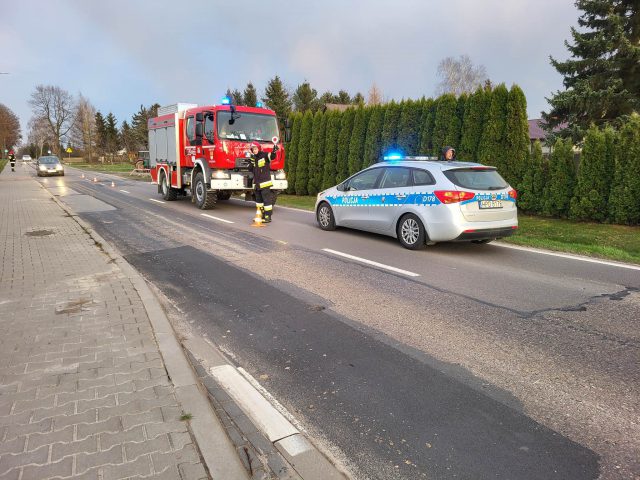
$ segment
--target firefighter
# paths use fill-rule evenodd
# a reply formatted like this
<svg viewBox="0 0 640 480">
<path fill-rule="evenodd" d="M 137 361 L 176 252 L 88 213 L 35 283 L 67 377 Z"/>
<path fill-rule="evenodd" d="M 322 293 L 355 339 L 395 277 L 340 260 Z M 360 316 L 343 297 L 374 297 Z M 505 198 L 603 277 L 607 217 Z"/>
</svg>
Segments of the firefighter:
<svg viewBox="0 0 640 480">
<path fill-rule="evenodd" d="M 12 172 L 16 171 L 15 170 L 15 154 L 13 150 L 10 150 L 8 157 L 11 167 Z"/>
<path fill-rule="evenodd" d="M 278 148 L 276 142 L 271 153 L 263 152 L 261 145 L 257 142 L 250 143 L 250 169 L 253 174 L 253 181 L 256 203 L 256 205 L 260 211 L 262 220 L 266 223 L 270 223 L 272 215 L 273 203 L 271 188 L 274 185 L 271 179 L 270 162 L 275 159 Z"/>
</svg>

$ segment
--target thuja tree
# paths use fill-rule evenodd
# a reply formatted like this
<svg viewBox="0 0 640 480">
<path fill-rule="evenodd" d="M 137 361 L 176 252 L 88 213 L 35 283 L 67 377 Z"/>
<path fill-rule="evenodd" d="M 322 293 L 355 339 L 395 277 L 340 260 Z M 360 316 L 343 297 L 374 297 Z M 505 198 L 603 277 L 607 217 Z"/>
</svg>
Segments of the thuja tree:
<svg viewBox="0 0 640 480">
<path fill-rule="evenodd" d="M 338 138 L 337 160 L 336 169 L 336 183 L 339 183 L 348 177 L 349 172 L 348 163 L 349 147 L 355 118 L 356 108 L 348 108 L 342 115 L 340 131 Z"/>
<path fill-rule="evenodd" d="M 422 113 L 422 101 L 407 100 L 403 104 L 398 126 L 397 141 L 398 148 L 407 155 L 414 155 L 418 154 L 420 146 L 420 124 Z"/>
<path fill-rule="evenodd" d="M 550 160 L 549 171 L 549 180 L 544 194 L 545 200 L 544 213 L 550 215 L 555 216 L 566 217 L 568 213 L 570 201 L 573 195 L 573 191 L 575 182 L 575 174 L 574 157 L 571 140 L 566 140 L 558 139 L 555 144 Z"/>
<path fill-rule="evenodd" d="M 526 98 L 521 88 L 514 84 L 509 92 L 507 103 L 507 114 L 505 138 L 504 153 L 505 157 L 504 170 L 502 174 L 511 185 L 518 190 L 520 189 L 527 167 L 529 156 L 530 142 L 528 126 Z"/>
<path fill-rule="evenodd" d="M 432 148 L 431 153 L 434 155 L 439 155 L 443 147 L 447 145 L 446 141 L 451 141 L 452 137 L 452 132 L 455 127 L 456 121 L 456 112 L 457 102 L 456 97 L 452 94 L 445 94 L 438 98 L 432 140 Z"/>
<path fill-rule="evenodd" d="M 310 148 L 309 163 L 307 191 L 309 195 L 316 195 L 320 190 L 322 175 L 322 169 L 323 163 L 326 120 L 326 116 L 322 111 L 318 110 L 314 115 L 312 126 L 312 134 Z"/>
<path fill-rule="evenodd" d="M 325 147 L 323 176 L 322 187 L 323 190 L 335 185 L 337 174 L 337 161 L 338 141 L 342 120 L 342 113 L 338 111 L 331 111 L 328 115 L 327 121 Z"/>
<path fill-rule="evenodd" d="M 587 131 L 582 149 L 574 194 L 570 204 L 570 217 L 574 219 L 604 221 L 608 216 L 608 200 L 614 168 L 614 144 L 615 134 L 611 128 L 601 130 L 593 126 Z"/>
<path fill-rule="evenodd" d="M 436 112 L 437 108 L 437 100 L 431 99 L 432 98 L 426 100 L 423 108 L 422 121 L 421 119 L 420 151 L 419 149 L 421 155 L 430 155 L 433 149 L 433 143 L 432 143 Z"/>
<path fill-rule="evenodd" d="M 386 107 L 383 124 L 382 137 L 382 151 L 384 152 L 393 149 L 397 149 L 397 134 L 400 117 L 402 110 L 402 105 L 392 101 Z"/>
<path fill-rule="evenodd" d="M 365 168 L 379 161 L 381 157 L 382 140 L 381 137 L 385 111 L 385 107 L 381 105 L 377 105 L 373 107 L 372 106 L 366 133 L 362 167 Z"/>
<path fill-rule="evenodd" d="M 296 171 L 295 186 L 295 193 L 298 195 L 306 195 L 307 193 L 309 166 L 309 160 L 312 134 L 313 116 L 312 110 L 307 110 L 302 117 L 299 145 L 298 146 Z"/>
<path fill-rule="evenodd" d="M 523 178 L 522 184 L 518 193 L 518 207 L 522 210 L 529 213 L 541 213 L 544 202 L 544 191 L 546 183 L 546 170 L 543 157 L 541 143 L 536 141 L 531 152 L 526 172 Z"/>
<path fill-rule="evenodd" d="M 634 115 L 624 124 L 619 133 L 619 138 L 616 150 L 615 176 L 609 200 L 610 213 L 611 219 L 617 223 L 632 225 L 640 225 L 640 116 Z"/>
<path fill-rule="evenodd" d="M 476 161 L 480 142 L 485 124 L 491 99 L 491 92 L 479 87 L 468 99 L 465 108 L 460 142 L 458 150 L 458 158 L 467 161 Z"/>
<path fill-rule="evenodd" d="M 368 117 L 367 110 L 361 106 L 357 108 L 355 116 L 352 134 L 350 140 L 348 159 L 348 170 L 349 176 L 354 174 L 360 170 L 362 166 L 362 160 L 367 123 Z"/>
<path fill-rule="evenodd" d="M 295 193 L 295 184 L 299 141 L 302 122 L 302 114 L 298 113 L 292 113 L 290 117 L 292 132 L 291 142 L 288 145 L 286 149 L 286 155 L 285 170 L 288 182 L 288 192 Z"/>
<path fill-rule="evenodd" d="M 506 141 L 506 122 L 507 114 L 508 90 L 504 84 L 499 84 L 492 92 L 490 105 L 486 123 L 483 131 L 478 153 L 478 158 L 481 163 L 496 166 L 501 172 L 505 164 L 505 155 L 504 148 Z"/>
</svg>

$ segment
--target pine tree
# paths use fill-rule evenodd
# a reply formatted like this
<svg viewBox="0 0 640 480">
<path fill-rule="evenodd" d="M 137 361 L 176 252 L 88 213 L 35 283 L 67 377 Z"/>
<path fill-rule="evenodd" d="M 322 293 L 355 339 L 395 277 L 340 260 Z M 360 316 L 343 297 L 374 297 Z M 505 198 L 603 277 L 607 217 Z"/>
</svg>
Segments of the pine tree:
<svg viewBox="0 0 640 480">
<path fill-rule="evenodd" d="M 615 135 L 612 129 L 601 130 L 593 125 L 587 132 L 581 154 L 574 193 L 570 206 L 570 218 L 582 220 L 588 220 L 605 221 L 608 215 L 607 203 L 613 175 L 614 163 L 614 139 Z"/>
<path fill-rule="evenodd" d="M 507 112 L 508 90 L 504 84 L 500 84 L 492 91 L 490 104 L 486 122 L 482 135 L 479 147 L 478 155 L 478 159 L 480 163 L 497 167 L 501 172 L 505 165 L 505 154 L 504 150 L 506 142 L 506 122 Z"/>
<path fill-rule="evenodd" d="M 137 113 L 133 115 L 131 125 L 133 138 L 135 142 L 137 150 L 148 150 L 148 121 L 149 119 L 157 116 L 157 111 L 160 106 L 157 103 L 147 108 L 140 104 L 140 109 Z"/>
<path fill-rule="evenodd" d="M 610 217 L 614 222 L 623 224 L 634 225 L 640 225 L 640 117 L 636 113 L 620 128 L 618 143 L 616 150 L 615 172 L 613 184 L 609 200 Z"/>
<path fill-rule="evenodd" d="M 366 133 L 362 169 L 380 161 L 382 144 L 382 133 L 384 117 L 386 108 L 382 105 L 377 105 L 372 108 Z"/>
<path fill-rule="evenodd" d="M 324 166 L 322 186 L 323 190 L 334 186 L 336 182 L 337 172 L 337 161 L 338 141 L 342 118 L 342 113 L 338 111 L 329 111 L 328 114 L 325 147 Z"/>
<path fill-rule="evenodd" d="M 365 104 L 365 99 L 361 92 L 357 92 L 354 96 L 351 101 L 352 104 L 358 106 L 364 106 Z"/>
<path fill-rule="evenodd" d="M 302 116 L 302 122 L 298 147 L 295 183 L 295 189 L 296 195 L 307 195 L 307 191 L 309 176 L 309 164 L 311 149 L 311 143 L 313 123 L 314 118 L 313 113 L 309 110 Z"/>
<path fill-rule="evenodd" d="M 322 111 L 317 111 L 313 116 L 311 142 L 310 140 L 307 191 L 308 195 L 317 195 L 320 189 L 320 183 L 322 168 L 322 158 L 324 147 L 324 133 L 322 130 L 322 124 L 326 125 L 326 121 L 325 116 Z"/>
<path fill-rule="evenodd" d="M 340 90 L 333 100 L 333 103 L 342 104 L 344 105 L 351 104 L 351 98 L 349 94 L 344 90 Z"/>
<path fill-rule="evenodd" d="M 231 93 L 231 95 L 232 101 L 234 105 L 242 106 L 246 105 L 244 98 L 243 93 L 238 90 L 239 89 L 234 89 Z"/>
<path fill-rule="evenodd" d="M 313 113 L 319 108 L 319 104 L 317 96 L 317 91 L 310 86 L 309 82 L 305 81 L 297 87 L 292 97 L 293 104 L 296 111 L 303 112 L 303 113 L 310 109 Z"/>
<path fill-rule="evenodd" d="M 549 168 L 549 180 L 544 195 L 545 200 L 544 213 L 554 216 L 566 217 L 568 213 L 570 201 L 573 195 L 573 191 L 575 183 L 575 173 L 574 156 L 572 148 L 572 141 L 559 139 L 555 143 L 551 156 Z"/>
<path fill-rule="evenodd" d="M 457 100 L 453 94 L 445 94 L 438 98 L 432 140 L 432 155 L 439 155 L 444 146 L 451 145 L 446 142 L 451 140 L 452 135 L 451 132 L 455 128 Z"/>
<path fill-rule="evenodd" d="M 107 116 L 105 120 L 105 142 L 107 153 L 114 155 L 119 148 L 119 137 L 117 124 L 117 120 L 113 113 L 110 112 Z"/>
<path fill-rule="evenodd" d="M 407 100 L 403 105 L 399 121 L 397 140 L 398 148 L 407 155 L 415 155 L 419 153 L 420 145 L 420 122 L 422 111 L 422 105 L 420 101 Z"/>
<path fill-rule="evenodd" d="M 467 161 L 477 161 L 478 155 L 478 149 L 485 125 L 491 99 L 491 92 L 483 88 L 478 88 L 468 99 L 465 109 L 460 144 L 458 151 L 458 158 Z"/>
<path fill-rule="evenodd" d="M 295 193 L 295 186 L 297 165 L 298 153 L 298 148 L 300 137 L 300 133 L 302 121 L 302 114 L 298 113 L 293 113 L 289 116 L 291 124 L 292 132 L 291 141 L 286 148 L 286 154 L 285 171 L 288 182 L 288 187 L 287 191 L 290 193 Z"/>
<path fill-rule="evenodd" d="M 545 184 L 543 182 L 543 160 L 542 147 L 540 141 L 536 140 L 529 158 L 528 167 L 523 179 L 522 185 L 518 191 L 518 207 L 523 211 L 530 213 L 541 213 L 542 207 Z"/>
<path fill-rule="evenodd" d="M 431 155 L 433 150 L 433 133 L 435 125 L 435 118 L 437 109 L 438 101 L 430 98 L 425 101 L 423 109 L 421 131 L 420 154 L 423 155 Z"/>
<path fill-rule="evenodd" d="M 340 183 L 347 178 L 349 174 L 348 159 L 350 142 L 355 118 L 355 108 L 349 108 L 343 112 L 341 120 L 340 132 L 338 138 L 337 160 L 336 169 L 336 183 Z"/>
<path fill-rule="evenodd" d="M 516 190 L 520 190 L 524 175 L 526 171 L 529 157 L 530 142 L 528 126 L 526 98 L 521 88 L 517 85 L 513 85 L 509 93 L 507 103 L 506 143 L 504 151 L 505 157 L 505 170 L 500 173 Z"/>
<path fill-rule="evenodd" d="M 132 130 L 128 122 L 124 120 L 121 125 L 119 135 L 120 143 L 127 151 L 127 153 L 131 153 L 136 151 L 135 142 L 132 135 Z"/>
<path fill-rule="evenodd" d="M 99 155 L 103 155 L 106 150 L 107 146 L 107 131 L 106 122 L 104 117 L 99 110 L 95 115 L 96 135 L 96 139 L 95 141 L 97 150 Z M 135 122 L 135 116 L 134 119 Z"/>
<path fill-rule="evenodd" d="M 258 99 L 257 92 L 252 82 L 249 82 L 246 87 L 243 94 L 243 99 L 244 105 L 251 106 L 256 106 Z"/>
<path fill-rule="evenodd" d="M 366 130 L 368 118 L 367 111 L 368 110 L 361 106 L 356 109 L 352 134 L 350 140 L 348 156 L 348 175 L 350 176 L 361 170 L 363 161 L 364 145 L 366 134 Z"/>
<path fill-rule="evenodd" d="M 386 105 L 386 107 L 382 132 L 382 154 L 390 150 L 395 150 L 398 148 L 397 143 L 397 133 L 402 109 L 402 105 L 393 101 Z"/>
<path fill-rule="evenodd" d="M 290 112 L 292 104 L 288 94 L 280 78 L 277 75 L 268 82 L 263 100 L 268 107 L 275 111 L 279 119 L 287 118 Z"/>
<path fill-rule="evenodd" d="M 550 132 L 556 127 L 567 124 L 562 133 L 565 137 L 571 133 L 576 141 L 581 140 L 583 133 L 592 122 L 598 125 L 606 124 L 640 109 L 640 3 L 636 0 L 576 0 L 576 6 L 583 12 L 578 20 L 579 28 L 571 27 L 572 43 L 564 42 L 571 55 L 569 60 L 562 62 L 552 58 L 551 63 L 564 78 L 565 90 L 556 92 L 549 101 L 552 110 L 543 116 Z"/>
</svg>

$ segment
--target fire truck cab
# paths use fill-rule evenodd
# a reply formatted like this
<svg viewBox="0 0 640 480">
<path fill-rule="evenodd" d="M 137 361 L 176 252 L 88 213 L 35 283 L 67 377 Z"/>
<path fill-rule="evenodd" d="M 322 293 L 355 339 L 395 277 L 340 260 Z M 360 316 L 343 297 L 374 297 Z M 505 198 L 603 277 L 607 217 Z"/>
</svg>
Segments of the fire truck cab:
<svg viewBox="0 0 640 480">
<path fill-rule="evenodd" d="M 264 151 L 269 152 L 273 149 L 274 141 L 280 138 L 277 118 L 274 111 L 260 107 L 234 106 L 226 98 L 221 105 L 202 106 L 181 103 L 159 108 L 157 117 L 148 120 L 149 145 L 149 166 L 152 179 L 165 200 L 174 200 L 180 195 L 191 195 L 193 203 L 201 209 L 210 209 L 220 200 L 227 200 L 234 193 L 245 193 L 245 198 L 253 199 L 253 186 L 247 155 L 250 143 L 255 141 L 261 144 Z M 271 162 L 273 189 L 276 194 L 288 187 L 284 170 L 285 154 L 284 148 L 279 148 L 276 159 Z"/>
</svg>

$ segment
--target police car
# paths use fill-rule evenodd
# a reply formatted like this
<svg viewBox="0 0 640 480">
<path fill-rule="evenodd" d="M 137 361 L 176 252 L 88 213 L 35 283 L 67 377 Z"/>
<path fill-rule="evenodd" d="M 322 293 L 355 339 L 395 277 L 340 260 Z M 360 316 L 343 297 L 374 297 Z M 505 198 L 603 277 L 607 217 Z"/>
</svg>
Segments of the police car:
<svg viewBox="0 0 640 480">
<path fill-rule="evenodd" d="M 414 249 L 444 241 L 468 241 L 483 243 L 512 235 L 518 227 L 516 202 L 517 194 L 500 175 L 495 168 L 477 163 L 454 161 L 440 161 L 434 157 L 413 157 L 398 155 L 385 156 L 383 161 L 361 171 L 341 183 L 318 194 L 315 208 L 318 225 L 322 230 L 333 230 L 337 227 L 346 227 L 396 237 L 405 248 Z"/>
</svg>

